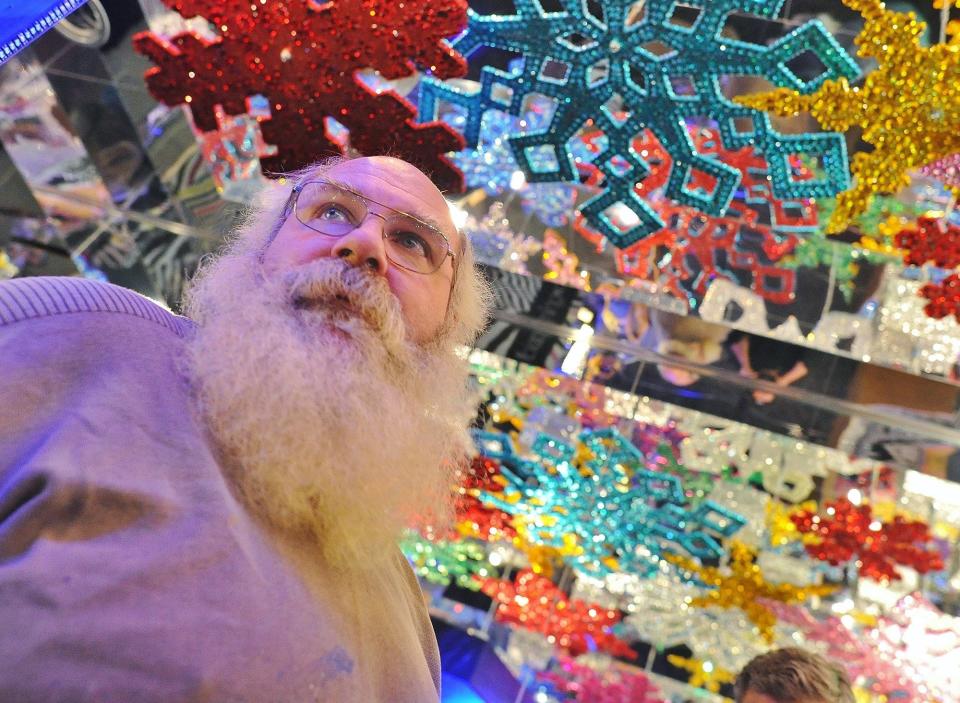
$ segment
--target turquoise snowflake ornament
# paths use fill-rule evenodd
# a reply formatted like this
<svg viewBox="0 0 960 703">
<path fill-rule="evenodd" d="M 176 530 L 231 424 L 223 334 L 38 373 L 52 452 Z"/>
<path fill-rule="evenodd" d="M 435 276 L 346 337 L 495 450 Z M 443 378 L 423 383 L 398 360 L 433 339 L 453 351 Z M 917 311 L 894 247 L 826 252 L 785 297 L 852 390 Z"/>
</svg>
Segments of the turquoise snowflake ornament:
<svg viewBox="0 0 960 703">
<path fill-rule="evenodd" d="M 680 4 L 672 0 L 609 0 L 588 4 L 587 0 L 556 0 L 562 9 L 549 13 L 535 0 L 514 0 L 514 15 L 481 15 L 470 9 L 468 30 L 454 42 L 455 49 L 470 58 L 483 46 L 519 53 L 523 59 L 506 72 L 487 65 L 481 70 L 479 90 L 473 93 L 428 77 L 420 87 L 420 121 L 434 120 L 444 101 L 466 110 L 464 133 L 468 147 L 477 147 L 483 115 L 489 110 L 502 110 L 519 116 L 532 95 L 545 95 L 556 104 L 548 128 L 513 135 L 508 143 L 529 182 L 578 181 L 572 143 L 586 124 L 601 129 L 605 137 L 605 150 L 595 162 L 604 176 L 601 192 L 582 206 L 581 213 L 616 247 L 625 248 L 665 225 L 636 191 L 652 169 L 633 142 L 646 128 L 653 132 L 673 160 L 665 196 L 714 216 L 723 215 L 739 184 L 741 175 L 732 167 L 696 149 L 686 125 L 715 119 L 724 146 L 730 150 L 752 145 L 767 159 L 774 194 L 780 198 L 824 197 L 846 189 L 849 177 L 846 150 L 841 135 L 834 133 L 784 135 L 775 131 L 765 113 L 729 101 L 721 92 L 722 76 L 760 75 L 774 84 L 809 94 L 829 79 L 858 77 L 858 67 L 818 21 L 805 22 L 769 46 L 753 44 L 724 35 L 731 14 L 749 14 L 768 19 L 778 15 L 784 0 L 690 0 L 682 9 L 697 12 L 693 21 L 679 20 Z M 790 156 L 803 156 L 821 164 L 823 176 L 799 182 L 789 164 Z M 790 68 L 802 55 L 814 55 L 824 70 L 807 80 Z M 706 175 L 713 187 L 690 187 L 697 174 Z"/>
<path fill-rule="evenodd" d="M 725 552 L 720 540 L 737 532 L 747 522 L 742 516 L 707 500 L 692 510 L 687 506 L 680 480 L 674 475 L 645 470 L 643 454 L 614 428 L 581 432 L 577 446 L 540 432 L 526 456 L 520 457 L 508 436 L 486 431 L 474 431 L 474 441 L 483 453 L 502 461 L 501 472 L 508 482 L 502 493 L 479 491 L 480 501 L 520 517 L 526 522 L 528 536 L 535 544 L 557 548 L 575 570 L 597 578 L 619 570 L 645 577 L 656 574 L 661 555 L 666 551 L 681 552 L 703 559 L 719 559 Z"/>
</svg>

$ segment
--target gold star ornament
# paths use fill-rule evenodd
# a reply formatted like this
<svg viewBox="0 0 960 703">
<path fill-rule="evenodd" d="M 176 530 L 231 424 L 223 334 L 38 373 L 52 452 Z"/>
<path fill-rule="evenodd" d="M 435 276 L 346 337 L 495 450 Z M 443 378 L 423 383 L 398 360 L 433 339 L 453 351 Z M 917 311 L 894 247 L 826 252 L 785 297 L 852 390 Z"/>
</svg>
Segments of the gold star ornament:
<svg viewBox="0 0 960 703">
<path fill-rule="evenodd" d="M 824 596 L 836 590 L 835 586 L 819 585 L 799 586 L 787 583 L 771 583 L 766 580 L 760 568 L 755 562 L 756 552 L 742 543 L 734 541 L 731 545 L 729 567 L 723 568 L 700 566 L 686 557 L 669 554 L 664 556 L 668 561 L 693 575 L 710 589 L 705 594 L 692 599 L 690 605 L 703 607 L 738 608 L 742 610 L 769 644 L 774 641 L 774 629 L 777 619 L 773 611 L 758 599 L 766 599 L 792 604 L 801 603 L 814 596 Z"/>
<path fill-rule="evenodd" d="M 855 127 L 862 128 L 862 139 L 874 147 L 872 151 L 856 153 L 852 160 L 853 187 L 837 196 L 837 206 L 826 227 L 828 234 L 843 231 L 852 219 L 865 212 L 873 195 L 881 193 L 894 193 L 910 183 L 908 171 L 960 151 L 960 45 L 939 43 L 928 47 L 921 46 L 920 39 L 926 33 L 926 25 L 912 13 L 892 12 L 880 0 L 842 0 L 843 4 L 860 13 L 866 22 L 856 41 L 859 57 L 876 59 L 878 67 L 867 75 L 861 86 L 851 86 L 845 78 L 825 81 L 816 92 L 806 96 L 786 88 L 734 98 L 738 103 L 787 117 L 809 112 L 825 130 L 845 132 Z"/>
</svg>

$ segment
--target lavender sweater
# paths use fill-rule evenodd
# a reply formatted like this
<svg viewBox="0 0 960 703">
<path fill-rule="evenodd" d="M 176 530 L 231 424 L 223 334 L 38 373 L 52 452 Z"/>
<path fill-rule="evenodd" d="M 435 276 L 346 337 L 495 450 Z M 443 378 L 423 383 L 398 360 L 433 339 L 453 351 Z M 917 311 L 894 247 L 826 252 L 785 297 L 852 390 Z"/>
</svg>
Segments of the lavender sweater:
<svg viewBox="0 0 960 703">
<path fill-rule="evenodd" d="M 0 702 L 37 703 L 209 701 L 271 703 L 378 701 L 421 703 L 438 700 L 440 657 L 416 580 L 399 552 L 392 566 L 359 576 L 337 572 L 319 563 L 314 546 L 274 534 L 255 521 L 229 491 L 203 434 L 190 415 L 187 390 L 174 367 L 191 324 L 126 289 L 74 278 L 33 278 L 0 283 Z"/>
</svg>

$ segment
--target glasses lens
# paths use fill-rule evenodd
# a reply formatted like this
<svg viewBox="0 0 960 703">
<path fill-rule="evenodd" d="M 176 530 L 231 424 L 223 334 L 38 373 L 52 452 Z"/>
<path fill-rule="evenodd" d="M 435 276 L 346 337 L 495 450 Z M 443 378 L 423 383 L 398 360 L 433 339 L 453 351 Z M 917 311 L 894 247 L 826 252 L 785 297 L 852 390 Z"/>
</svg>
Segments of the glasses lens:
<svg viewBox="0 0 960 703">
<path fill-rule="evenodd" d="M 358 226 L 363 220 L 366 214 L 366 207 L 360 198 L 331 184 L 320 182 L 308 182 L 302 189 L 297 198 L 296 209 L 297 218 L 305 225 L 322 233 L 333 236 L 342 236 Z"/>
<path fill-rule="evenodd" d="M 390 219 L 387 225 L 385 239 L 389 258 L 397 265 L 421 273 L 431 273 L 440 267 L 448 253 L 448 242 L 439 231 L 410 217 L 398 216 Z"/>
</svg>

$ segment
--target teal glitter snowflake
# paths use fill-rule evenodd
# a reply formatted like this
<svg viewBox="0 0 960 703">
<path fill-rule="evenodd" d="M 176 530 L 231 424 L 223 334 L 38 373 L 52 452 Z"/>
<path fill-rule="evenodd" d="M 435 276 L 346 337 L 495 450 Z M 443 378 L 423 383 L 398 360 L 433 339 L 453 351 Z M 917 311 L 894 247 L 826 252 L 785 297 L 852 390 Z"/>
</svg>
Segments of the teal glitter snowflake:
<svg viewBox="0 0 960 703">
<path fill-rule="evenodd" d="M 578 446 L 540 432 L 526 458 L 519 457 L 507 435 L 475 430 L 474 438 L 479 450 L 501 460 L 501 472 L 508 482 L 502 493 L 479 492 L 480 501 L 526 519 L 528 537 L 536 544 L 558 548 L 572 568 L 595 577 L 621 570 L 647 578 L 657 572 L 660 556 L 666 551 L 683 552 L 701 559 L 718 559 L 725 553 L 720 539 L 731 536 L 747 522 L 742 516 L 708 500 L 691 510 L 687 505 L 681 481 L 674 475 L 645 470 L 643 454 L 614 428 L 581 432 Z M 571 537 L 576 549 L 570 550 Z"/>
<path fill-rule="evenodd" d="M 665 196 L 716 217 L 724 214 L 741 180 L 736 169 L 696 150 L 685 125 L 715 121 L 727 150 L 752 145 L 767 159 L 774 194 L 780 198 L 826 197 L 847 188 L 849 176 L 846 149 L 841 135 L 834 133 L 783 135 L 774 130 L 766 114 L 734 103 L 721 94 L 723 76 L 753 75 L 804 93 L 815 91 L 827 79 L 858 77 L 858 67 L 818 21 L 805 22 L 769 46 L 753 44 L 724 35 L 731 14 L 745 13 L 768 19 L 777 18 L 784 0 L 716 0 L 683 2 L 684 12 L 696 12 L 696 18 L 680 20 L 681 4 L 672 0 L 609 0 L 588 4 L 587 0 L 557 0 L 561 10 L 547 13 L 536 0 L 514 0 L 514 15 L 482 15 L 470 10 L 468 30 L 454 42 L 455 49 L 470 58 L 483 46 L 520 53 L 523 59 L 507 72 L 487 65 L 481 70 L 479 91 L 470 93 L 432 78 L 425 79 L 420 90 L 420 121 L 434 120 L 443 101 L 466 110 L 464 133 L 468 147 L 476 147 L 484 112 L 498 109 L 520 116 L 530 96 L 545 95 L 556 103 L 552 118 L 546 130 L 513 135 L 509 144 L 529 182 L 578 181 L 572 142 L 587 123 L 604 131 L 606 149 L 595 162 L 605 177 L 601 192 L 582 206 L 581 213 L 616 247 L 625 248 L 664 226 L 662 220 L 635 190 L 652 171 L 643 154 L 634 149 L 637 136 L 649 128 L 673 159 Z M 817 161 L 823 174 L 812 180 L 797 180 L 788 162 L 793 155 Z M 790 68 L 812 56 L 823 65 L 820 75 L 807 79 Z M 713 188 L 689 187 L 696 173 L 705 174 Z"/>
</svg>

